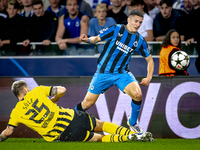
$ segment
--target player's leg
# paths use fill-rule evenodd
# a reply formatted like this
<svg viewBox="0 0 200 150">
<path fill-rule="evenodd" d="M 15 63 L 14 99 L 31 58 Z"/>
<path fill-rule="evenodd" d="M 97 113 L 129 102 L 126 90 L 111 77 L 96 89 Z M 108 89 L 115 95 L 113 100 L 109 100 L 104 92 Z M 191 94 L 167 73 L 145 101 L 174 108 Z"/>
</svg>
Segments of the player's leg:
<svg viewBox="0 0 200 150">
<path fill-rule="evenodd" d="M 131 140 L 134 141 L 153 141 L 152 134 L 148 132 L 142 133 L 136 133 L 132 131 L 131 130 L 113 123 L 109 122 L 104 122 L 95 118 L 96 123 L 94 123 L 94 118 L 95 117 L 89 116 L 90 120 L 93 120 L 91 123 L 93 122 L 94 125 L 92 126 L 95 126 L 94 131 L 97 132 L 101 132 L 103 131 L 111 134 L 107 135 L 103 135 L 91 132 L 89 133 L 94 135 L 93 136 L 89 141 L 94 142 L 98 141 L 107 142 L 123 142 Z"/>
<path fill-rule="evenodd" d="M 91 142 L 95 142 L 99 141 L 104 142 L 118 142 L 133 141 L 138 141 L 151 142 L 153 141 L 152 134 L 149 132 L 139 133 L 135 133 L 131 131 L 129 132 L 132 134 L 126 135 L 115 134 L 103 135 L 95 133 L 93 133 L 93 137 L 88 141 Z M 110 131 L 113 132 L 112 128 Z M 108 132 L 109 134 L 109 131 Z"/>
<path fill-rule="evenodd" d="M 111 85 L 113 85 L 109 82 L 110 78 L 112 79 L 110 75 L 105 74 L 101 74 L 95 73 L 95 74 L 92 79 L 92 80 L 88 89 L 88 91 L 83 101 L 76 106 L 75 109 L 76 110 L 86 111 L 88 109 L 93 105 L 94 105 L 98 98 L 100 94 L 105 92 L 106 89 L 110 88 Z"/>
<path fill-rule="evenodd" d="M 97 141 L 101 142 L 103 137 L 104 137 L 104 135 L 96 133 L 94 133 L 93 137 L 88 141 L 91 142 L 99 142 Z"/>
<path fill-rule="evenodd" d="M 78 110 L 82 111 L 86 111 L 88 109 L 93 105 L 94 105 L 97 100 L 99 96 L 99 94 L 94 94 L 88 91 L 83 101 L 76 106 L 75 108 L 76 112 Z"/>
<path fill-rule="evenodd" d="M 152 142 L 154 141 L 152 137 L 152 134 L 149 132 L 144 132 L 142 133 L 135 133 L 127 135 L 122 135 L 114 134 L 106 135 L 102 138 L 102 142 L 118 142 L 133 141 L 139 141 L 148 142 Z"/>
<path fill-rule="evenodd" d="M 107 135 L 103 135 L 96 133 L 94 133 L 93 137 L 88 141 L 91 142 L 99 142 L 97 141 L 102 142 L 123 142 L 131 140 L 135 141 L 137 140 L 134 140 L 138 138 L 135 136 L 122 135 L 114 134 Z"/>
<path fill-rule="evenodd" d="M 136 132 L 134 132 L 129 129 L 122 126 L 120 126 L 116 124 L 109 122 L 104 122 L 98 119 L 96 119 L 96 126 L 94 130 L 96 132 L 102 132 L 102 131 L 112 134 L 127 135 L 135 133 Z"/>
<path fill-rule="evenodd" d="M 137 125 L 137 121 L 139 114 L 141 106 L 142 94 L 140 87 L 137 80 L 135 78 L 132 73 L 128 72 L 130 73 L 121 74 L 117 75 L 120 77 L 115 81 L 115 85 L 122 91 L 127 94 L 132 98 L 131 107 L 132 107 L 130 120 L 127 122 L 129 126 L 131 126 L 134 131 L 137 132 L 142 132 L 142 129 Z"/>
<path fill-rule="evenodd" d="M 133 130 L 137 132 L 142 132 L 142 129 L 137 125 L 137 121 L 140 111 L 142 99 L 142 94 L 141 89 L 138 83 L 136 82 L 132 82 L 126 86 L 124 90 L 124 92 L 128 94 L 132 99 L 131 105 L 132 109 L 131 112 L 131 116 L 129 120 L 128 119 L 127 124 L 131 127 L 132 127 Z"/>
</svg>

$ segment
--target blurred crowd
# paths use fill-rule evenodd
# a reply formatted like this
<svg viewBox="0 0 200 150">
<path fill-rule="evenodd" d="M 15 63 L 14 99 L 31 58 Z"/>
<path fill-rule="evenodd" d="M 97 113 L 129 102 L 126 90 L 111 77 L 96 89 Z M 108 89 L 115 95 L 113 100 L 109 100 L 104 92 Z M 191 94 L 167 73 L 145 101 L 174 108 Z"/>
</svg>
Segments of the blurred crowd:
<svg viewBox="0 0 200 150">
<path fill-rule="evenodd" d="M 12 49 L 15 55 L 29 55 L 33 52 L 30 42 L 38 42 L 43 43 L 38 45 L 34 48 L 38 53 L 43 54 L 46 46 L 51 44 L 52 42 L 56 42 L 63 55 L 77 55 L 84 51 L 82 47 L 78 44 L 80 41 L 79 37 L 81 34 L 85 34 L 89 36 L 95 36 L 99 34 L 99 31 L 114 24 L 126 24 L 130 11 L 134 9 L 137 9 L 143 12 L 144 16 L 143 22 L 138 31 L 145 39 L 147 41 L 163 41 L 165 38 L 168 31 L 174 28 L 180 35 L 180 41 L 186 41 L 187 46 L 195 41 L 199 42 L 200 28 L 198 18 L 200 15 L 200 0 L 100 0 L 102 1 L 94 0 L 0 0 L 0 50 Z M 99 54 L 102 50 L 102 45 L 98 45 L 98 50 Z M 199 53 L 199 47 L 197 43 L 197 52 Z M 21 41 L 22 45 L 15 45 Z M 96 4 L 91 6 L 91 1 Z M 88 45 L 87 49 L 91 49 Z"/>
</svg>

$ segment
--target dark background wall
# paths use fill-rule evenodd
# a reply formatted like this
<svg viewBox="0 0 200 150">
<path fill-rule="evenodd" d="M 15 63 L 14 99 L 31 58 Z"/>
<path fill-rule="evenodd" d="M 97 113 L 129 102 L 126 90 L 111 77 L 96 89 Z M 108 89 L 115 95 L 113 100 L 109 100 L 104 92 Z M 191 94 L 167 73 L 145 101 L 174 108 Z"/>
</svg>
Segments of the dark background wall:
<svg viewBox="0 0 200 150">
<path fill-rule="evenodd" d="M 143 94 L 142 108 L 139 119 L 139 123 L 144 131 L 151 131 L 154 135 L 155 138 L 199 138 L 200 136 L 200 86 L 200 77 L 154 77 L 150 85 L 146 87 L 141 86 Z M 67 90 L 66 94 L 62 97 L 58 103 L 59 106 L 65 107 L 74 108 L 76 104 L 82 101 L 86 93 L 91 77 L 84 76 L 86 77 L 28 77 L 30 78 L 24 77 L 19 78 L 13 77 L 1 77 L 0 80 L 0 132 L 6 128 L 10 113 L 18 101 L 16 97 L 10 92 L 10 87 L 14 80 L 25 79 L 32 88 L 38 85 L 58 85 L 65 86 Z M 131 107 L 130 104 L 131 100 L 130 97 L 120 91 L 116 87 L 112 87 L 99 97 L 97 103 L 88 110 L 88 113 L 104 121 L 110 121 L 123 126 L 128 127 L 126 124 L 127 119 L 130 114 Z M 37 133 L 29 129 L 23 125 L 19 125 L 12 137 L 40 137 Z M 137 81 L 141 81 L 142 77 L 136 77 Z"/>
</svg>

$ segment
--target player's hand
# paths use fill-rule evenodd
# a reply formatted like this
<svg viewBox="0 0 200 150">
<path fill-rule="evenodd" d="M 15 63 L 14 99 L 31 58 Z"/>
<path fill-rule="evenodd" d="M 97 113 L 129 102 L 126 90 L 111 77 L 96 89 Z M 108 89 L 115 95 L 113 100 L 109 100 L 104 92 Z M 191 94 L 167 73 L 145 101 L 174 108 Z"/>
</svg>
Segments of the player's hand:
<svg viewBox="0 0 200 150">
<path fill-rule="evenodd" d="M 148 86 L 151 80 L 147 78 L 143 78 L 141 82 L 139 84 L 144 86 Z"/>
<path fill-rule="evenodd" d="M 88 38 L 87 35 L 83 34 L 80 36 L 80 40 L 83 42 L 88 42 Z"/>
<path fill-rule="evenodd" d="M 49 40 L 43 40 L 42 43 L 44 45 L 50 45 L 51 43 L 51 41 Z"/>
</svg>

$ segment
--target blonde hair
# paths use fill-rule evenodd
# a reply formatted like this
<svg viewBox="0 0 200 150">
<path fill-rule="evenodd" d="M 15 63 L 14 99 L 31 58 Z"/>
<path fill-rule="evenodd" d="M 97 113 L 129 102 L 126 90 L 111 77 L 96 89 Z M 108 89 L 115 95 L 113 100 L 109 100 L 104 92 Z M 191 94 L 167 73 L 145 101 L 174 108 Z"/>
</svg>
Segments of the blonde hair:
<svg viewBox="0 0 200 150">
<path fill-rule="evenodd" d="M 95 12 L 100 9 L 102 9 L 106 11 L 107 11 L 107 7 L 103 4 L 98 4 L 95 8 Z"/>
<path fill-rule="evenodd" d="M 27 87 L 28 86 L 25 80 L 18 80 L 20 81 L 16 81 L 12 84 L 11 89 L 12 93 L 13 92 L 16 97 L 18 97 L 22 91 L 23 89 L 23 87 Z"/>
</svg>

